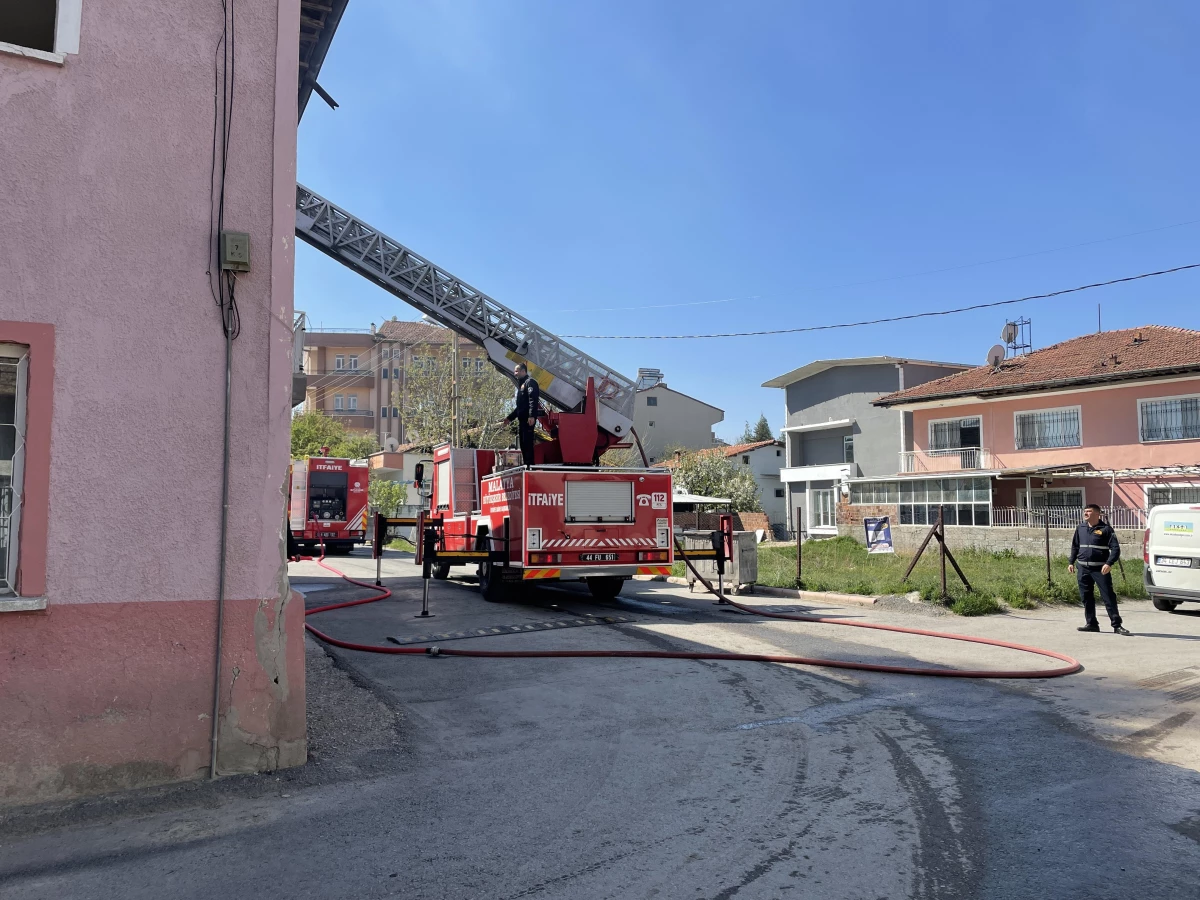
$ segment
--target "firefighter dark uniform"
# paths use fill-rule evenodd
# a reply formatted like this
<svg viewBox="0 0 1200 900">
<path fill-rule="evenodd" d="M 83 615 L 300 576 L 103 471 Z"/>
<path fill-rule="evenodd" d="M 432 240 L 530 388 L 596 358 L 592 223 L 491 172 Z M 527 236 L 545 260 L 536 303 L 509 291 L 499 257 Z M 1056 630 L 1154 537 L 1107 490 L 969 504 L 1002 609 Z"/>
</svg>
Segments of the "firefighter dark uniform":
<svg viewBox="0 0 1200 900">
<path fill-rule="evenodd" d="M 1111 574 L 1102 574 L 1101 567 L 1115 565 L 1120 556 L 1120 546 L 1113 530 L 1106 522 L 1098 522 L 1094 527 L 1085 522 L 1080 524 L 1073 535 L 1069 561 L 1075 568 L 1079 592 L 1084 605 L 1086 627 L 1091 630 L 1100 628 L 1095 613 L 1094 587 L 1098 589 L 1114 630 L 1120 628 L 1122 623 L 1114 590 Z"/>
<path fill-rule="evenodd" d="M 536 380 L 527 374 L 517 385 L 515 395 L 515 408 L 506 418 L 510 422 L 515 419 L 518 425 L 519 443 L 524 464 L 531 467 L 534 463 L 534 426 L 527 423 L 530 418 L 536 419 L 540 410 L 540 389 Z"/>
</svg>

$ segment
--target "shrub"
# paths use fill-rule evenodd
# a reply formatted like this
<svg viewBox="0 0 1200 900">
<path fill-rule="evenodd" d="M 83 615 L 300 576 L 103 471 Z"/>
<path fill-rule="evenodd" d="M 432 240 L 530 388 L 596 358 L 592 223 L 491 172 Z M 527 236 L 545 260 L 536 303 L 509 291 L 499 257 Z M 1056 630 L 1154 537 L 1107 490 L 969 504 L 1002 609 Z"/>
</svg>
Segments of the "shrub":
<svg viewBox="0 0 1200 900">
<path fill-rule="evenodd" d="M 999 613 L 1002 609 L 998 601 L 994 598 L 976 594 L 972 594 L 955 599 L 950 607 L 951 611 L 961 616 L 978 616 Z"/>
</svg>

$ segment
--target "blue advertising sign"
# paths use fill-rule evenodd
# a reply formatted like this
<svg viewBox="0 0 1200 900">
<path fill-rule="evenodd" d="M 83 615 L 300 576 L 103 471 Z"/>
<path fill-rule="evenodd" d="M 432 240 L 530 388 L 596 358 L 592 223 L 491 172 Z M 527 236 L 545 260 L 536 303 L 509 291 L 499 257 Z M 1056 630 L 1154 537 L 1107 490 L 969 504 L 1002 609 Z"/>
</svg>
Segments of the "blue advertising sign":
<svg viewBox="0 0 1200 900">
<path fill-rule="evenodd" d="M 890 517 L 885 516 L 881 517 L 864 517 L 864 523 L 868 553 L 894 553 L 894 550 L 890 528 Z"/>
</svg>

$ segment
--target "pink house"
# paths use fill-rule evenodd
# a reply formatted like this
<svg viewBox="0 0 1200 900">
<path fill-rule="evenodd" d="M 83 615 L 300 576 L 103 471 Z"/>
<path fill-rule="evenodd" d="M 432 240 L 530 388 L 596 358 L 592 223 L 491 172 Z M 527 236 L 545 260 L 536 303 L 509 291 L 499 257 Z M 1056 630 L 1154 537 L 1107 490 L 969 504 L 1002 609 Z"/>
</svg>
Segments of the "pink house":
<svg viewBox="0 0 1200 900">
<path fill-rule="evenodd" d="M 206 775 L 214 763 L 221 774 L 296 765 L 306 760 L 302 602 L 288 589 L 282 535 L 291 403 L 295 166 L 301 0 L 236 3 L 236 21 L 223 20 L 222 3 L 51 0 L 5 5 L 0 17 L 0 186 L 7 212 L 0 221 L 0 760 L 0 804 L 26 802 Z M 228 152 L 214 146 L 214 83 L 234 95 L 215 110 L 218 137 L 228 128 Z M 248 237 L 231 236 L 231 270 L 218 267 L 218 228 Z M 240 315 L 227 370 L 226 314 L 235 302 Z"/>
<path fill-rule="evenodd" d="M 1200 332 L 1165 326 L 1146 327 L 1092 334 L 948 376 L 878 398 L 874 405 L 902 410 L 909 418 L 906 446 L 897 450 L 896 475 L 886 478 L 851 482 L 849 506 L 887 505 L 900 525 L 925 526 L 935 521 L 940 506 L 949 526 L 1004 526 L 1041 525 L 1048 514 L 1053 528 L 1075 524 L 1084 503 L 1099 503 L 1115 528 L 1136 529 L 1144 526 L 1144 511 L 1159 503 L 1200 501 Z"/>
</svg>

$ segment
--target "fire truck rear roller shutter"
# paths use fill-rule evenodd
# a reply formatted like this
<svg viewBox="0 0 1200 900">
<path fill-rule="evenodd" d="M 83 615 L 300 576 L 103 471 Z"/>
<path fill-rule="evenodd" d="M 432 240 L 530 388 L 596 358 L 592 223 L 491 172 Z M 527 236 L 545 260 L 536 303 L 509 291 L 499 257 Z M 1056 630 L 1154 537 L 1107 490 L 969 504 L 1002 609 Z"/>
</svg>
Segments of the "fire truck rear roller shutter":
<svg viewBox="0 0 1200 900">
<path fill-rule="evenodd" d="M 634 522 L 634 486 L 633 482 L 615 481 L 566 481 L 565 486 L 565 518 L 567 522 Z"/>
</svg>

